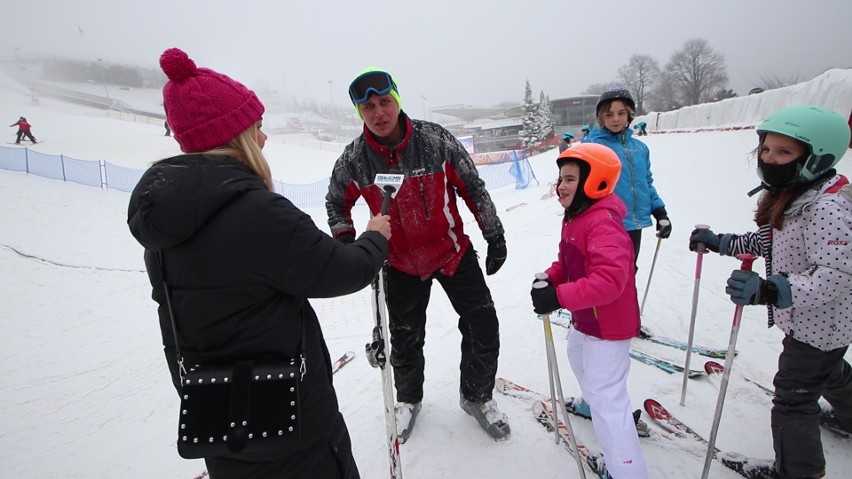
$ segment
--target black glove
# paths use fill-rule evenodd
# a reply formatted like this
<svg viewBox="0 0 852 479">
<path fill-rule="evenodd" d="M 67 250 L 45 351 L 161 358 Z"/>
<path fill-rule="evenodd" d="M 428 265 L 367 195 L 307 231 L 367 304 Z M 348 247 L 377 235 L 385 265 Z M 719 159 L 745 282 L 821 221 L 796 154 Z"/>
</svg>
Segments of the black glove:
<svg viewBox="0 0 852 479">
<path fill-rule="evenodd" d="M 352 244 L 355 240 L 355 235 L 352 233 L 345 232 L 347 233 L 341 233 L 337 238 L 337 240 L 347 245 Z"/>
<path fill-rule="evenodd" d="M 671 223 L 667 215 L 667 213 L 664 207 L 662 207 L 657 209 L 652 212 L 653 217 L 656 219 L 657 223 L 656 222 L 657 237 L 664 239 L 666 239 L 670 236 L 672 229 Z"/>
<path fill-rule="evenodd" d="M 727 282 L 726 293 L 730 295 L 732 302 L 741 305 L 753 305 L 764 304 L 773 305 L 779 308 L 786 308 L 792 306 L 792 296 L 790 284 L 786 277 L 782 275 L 771 275 L 765 281 L 755 272 L 743 270 L 734 270 Z"/>
<path fill-rule="evenodd" d="M 708 250 L 718 253 L 721 239 L 723 235 L 721 234 L 715 234 L 711 229 L 694 229 L 691 233 L 689 240 L 689 251 L 696 251 L 698 243 L 703 243 Z"/>
<path fill-rule="evenodd" d="M 488 242 L 488 247 L 486 259 L 486 274 L 491 275 L 495 274 L 501 268 L 505 261 L 507 256 L 507 250 L 504 237 L 502 235 Z"/>
<path fill-rule="evenodd" d="M 557 296 L 555 287 L 549 284 L 544 288 L 531 288 L 531 296 L 535 314 L 548 314 L 561 308 Z"/>
</svg>

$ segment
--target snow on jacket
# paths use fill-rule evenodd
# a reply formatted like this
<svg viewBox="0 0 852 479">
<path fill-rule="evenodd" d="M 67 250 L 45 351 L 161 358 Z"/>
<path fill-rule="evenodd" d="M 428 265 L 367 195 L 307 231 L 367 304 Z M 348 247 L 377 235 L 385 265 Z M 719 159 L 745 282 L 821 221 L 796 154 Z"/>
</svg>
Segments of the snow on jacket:
<svg viewBox="0 0 852 479">
<path fill-rule="evenodd" d="M 429 122 L 409 119 L 403 111 L 398 118 L 406 132 L 398 147 L 390 148 L 380 145 L 365 125 L 363 133 L 346 147 L 334 166 L 326 199 L 329 226 L 334 237 L 355 232 L 351 211 L 357 199 L 363 196 L 373 215 L 381 211 L 382 191 L 373 183 L 377 174 L 391 173 L 404 174 L 404 182 L 389 206 L 392 231 L 388 264 L 401 272 L 425 279 L 437 271 L 452 277 L 461 259 L 470 245 L 470 240 L 463 230 L 463 222 L 458 209 L 456 197 L 460 196 L 474 216 L 487 242 L 504 235 L 504 231 L 491 198 L 468 153 L 453 135 L 439 125 Z"/>
<path fill-rule="evenodd" d="M 157 162 L 145 172 L 131 195 L 127 219 L 132 234 L 145 248 L 145 261 L 158 311 L 164 349 L 175 387 L 179 389 L 174 337 L 165 300 L 161 270 L 157 252 L 162 251 L 183 355 L 187 365 L 225 363 L 243 359 L 296 359 L 304 351 L 306 372 L 299 390 L 303 443 L 327 436 L 338 416 L 338 404 L 331 378 L 331 362 L 317 316 L 307 299 L 349 294 L 367 286 L 378 273 L 388 250 L 387 240 L 378 232 L 366 232 L 351 246 L 344 245 L 318 229 L 311 219 L 283 196 L 267 190 L 261 179 L 242 163 L 229 157 L 182 155 Z"/>
<path fill-rule="evenodd" d="M 754 254 L 766 258 L 767 275 L 787 273 L 792 292 L 792 307 L 784 309 L 769 307 L 770 316 L 784 333 L 824 351 L 828 351 L 852 344 L 852 186 L 844 176 L 838 175 L 810 190 L 795 200 L 785 212 L 782 230 L 763 228 L 756 232 L 731 236 L 727 253 L 733 256 L 743 253 Z"/>
<path fill-rule="evenodd" d="M 631 231 L 648 227 L 652 225 L 651 212 L 665 206 L 654 187 L 648 148 L 645 143 L 632 137 L 632 131 L 628 128 L 618 135 L 596 125 L 590 131 L 589 137 L 584 141 L 602 144 L 614 150 L 618 155 L 622 164 L 622 170 L 614 192 L 625 204 L 627 211 L 624 221 L 624 226 L 627 231 Z"/>
<path fill-rule="evenodd" d="M 608 340 L 626 340 L 634 337 L 639 333 L 640 321 L 634 274 L 634 251 L 632 242 L 621 224 L 627 208 L 616 195 L 608 195 L 595 203 L 579 215 L 562 223 L 562 238 L 559 245 L 558 258 L 546 272 L 551 281 L 556 287 L 557 297 L 561 306 L 571 311 L 575 329 L 585 334 Z"/>
</svg>

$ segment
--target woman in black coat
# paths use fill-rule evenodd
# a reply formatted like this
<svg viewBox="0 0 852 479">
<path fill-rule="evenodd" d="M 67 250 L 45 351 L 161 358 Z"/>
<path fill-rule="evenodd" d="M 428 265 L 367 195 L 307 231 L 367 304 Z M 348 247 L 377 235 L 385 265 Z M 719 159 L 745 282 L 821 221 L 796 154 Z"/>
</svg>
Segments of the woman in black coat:
<svg viewBox="0 0 852 479">
<path fill-rule="evenodd" d="M 169 80 L 164 89 L 164 106 L 175 137 L 185 154 L 157 162 L 145 173 L 131 195 L 127 221 L 133 235 L 145 248 L 145 261 L 159 313 L 165 355 L 175 387 L 180 390 L 174 336 L 163 287 L 164 276 L 168 281 L 181 350 L 185 364 L 222 364 L 247 359 L 289 359 L 302 357 L 305 373 L 299 388 L 301 435 L 280 451 L 205 458 L 211 478 L 298 477 L 359 478 L 349 438 L 332 383 L 331 361 L 317 317 L 307 298 L 342 296 L 364 288 L 375 278 L 388 252 L 389 216 L 375 216 L 357 241 L 347 247 L 318 229 L 309 216 L 273 190 L 269 167 L 261 151 L 267 137 L 260 129 L 264 108 L 253 92 L 231 78 L 208 69 L 198 68 L 182 50 L 170 49 L 161 56 L 160 63 Z"/>
</svg>

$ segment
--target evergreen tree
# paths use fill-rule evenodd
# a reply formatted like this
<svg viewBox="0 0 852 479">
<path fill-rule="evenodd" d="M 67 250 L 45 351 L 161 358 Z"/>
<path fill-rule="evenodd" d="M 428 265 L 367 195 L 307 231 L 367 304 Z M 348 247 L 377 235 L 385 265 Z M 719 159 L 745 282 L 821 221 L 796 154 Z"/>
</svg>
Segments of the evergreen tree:
<svg viewBox="0 0 852 479">
<path fill-rule="evenodd" d="M 555 125 L 549 96 L 546 96 L 542 90 L 540 96 L 540 101 L 538 107 L 539 139 L 543 141 L 550 139 L 555 133 Z"/>
<path fill-rule="evenodd" d="M 538 133 L 537 118 L 538 109 L 537 105 L 533 102 L 531 89 L 529 80 L 526 81 L 523 109 L 524 113 L 523 118 L 522 129 L 519 133 L 521 137 L 521 144 L 527 151 L 539 141 Z"/>
</svg>

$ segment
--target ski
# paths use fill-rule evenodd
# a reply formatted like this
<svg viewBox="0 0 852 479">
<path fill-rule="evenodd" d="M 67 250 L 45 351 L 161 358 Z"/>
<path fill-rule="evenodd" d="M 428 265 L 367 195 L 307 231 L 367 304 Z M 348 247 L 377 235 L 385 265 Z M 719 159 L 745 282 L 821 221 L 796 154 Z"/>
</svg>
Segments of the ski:
<svg viewBox="0 0 852 479">
<path fill-rule="evenodd" d="M 636 360 L 656 367 L 670 374 L 681 373 L 684 371 L 684 367 L 670 361 L 657 357 L 651 355 L 635 349 L 630 349 L 630 357 Z M 706 374 L 711 375 L 723 371 L 724 367 L 717 362 L 711 361 L 707 361 L 704 366 L 704 370 L 690 369 L 689 378 L 696 378 Z M 561 309 L 549 316 L 551 324 L 557 325 L 567 328 L 571 328 L 571 315 L 570 311 Z M 703 355 L 709 356 L 717 351 L 705 349 L 708 354 Z M 726 350 L 722 352 L 721 358 L 725 358 Z M 674 341 L 667 338 L 661 338 L 668 341 Z M 686 351 L 686 345 L 681 349 Z M 641 332 L 639 337 L 644 337 Z M 694 345 L 693 350 L 697 351 Z M 696 348 L 704 348 L 700 346 Z"/>
<path fill-rule="evenodd" d="M 540 392 L 525 387 L 504 378 L 497 377 L 495 381 L 495 390 L 505 395 L 519 399 L 533 401 L 533 414 L 537 421 L 550 432 L 558 429 L 561 441 L 573 456 L 573 451 L 570 446 L 570 437 L 566 425 L 561 421 L 556 421 L 553 412 L 551 399 Z M 603 479 L 611 479 L 604 466 L 602 453 L 590 450 L 575 437 L 579 455 L 591 471 Z"/>
<path fill-rule="evenodd" d="M 715 457 L 722 464 L 749 479 L 778 479 L 777 474 L 774 469 L 774 464 L 772 460 L 751 458 L 738 453 L 724 452 L 714 447 Z M 670 432 L 679 437 L 697 442 L 706 447 L 710 443 L 694 430 L 675 417 L 655 399 L 646 399 L 643 404 L 645 411 L 651 419 L 663 429 Z"/>
<path fill-rule="evenodd" d="M 843 428 L 836 416 L 834 409 L 828 405 L 821 405 L 820 424 L 823 428 L 844 439 L 849 439 L 852 435 L 849 431 Z"/>
<path fill-rule="evenodd" d="M 652 332 L 649 328 L 642 326 L 638 338 L 662 345 L 667 346 L 683 351 L 687 350 L 687 343 L 670 338 L 658 336 Z M 693 344 L 692 351 L 700 355 L 716 359 L 724 359 L 727 354 L 727 349 L 715 349 L 704 346 Z M 554 314 L 550 315 L 551 324 L 567 328 L 572 328 L 571 320 L 572 316 L 570 311 L 560 309 Z M 683 368 L 675 372 L 683 372 Z"/>
<path fill-rule="evenodd" d="M 670 374 L 681 373 L 684 371 L 684 367 L 667 360 L 653 356 L 635 349 L 631 349 L 629 353 L 631 358 L 638 361 L 658 368 Z M 696 378 L 705 375 L 717 373 L 724 370 L 724 366 L 714 361 L 707 361 L 704 366 L 704 370 L 690 369 L 689 378 Z"/>
<path fill-rule="evenodd" d="M 550 432 L 557 430 L 559 434 L 561 442 L 569 451 L 573 455 L 570 445 L 570 437 L 566 425 L 561 421 L 556 421 L 553 412 L 551 404 L 549 400 L 536 400 L 533 404 L 533 414 L 537 421 Z M 607 471 L 602 452 L 592 450 L 580 442 L 575 436 L 574 441 L 577 447 L 578 453 L 589 469 L 592 472 L 602 479 L 612 479 L 612 477 Z"/>
<path fill-rule="evenodd" d="M 527 388 L 502 377 L 497 377 L 495 380 L 495 390 L 502 394 L 520 399 L 533 401 L 534 400 L 549 400 L 549 398 L 543 394 L 531 389 Z"/>
<path fill-rule="evenodd" d="M 640 334 L 636 337 L 658 344 L 674 348 L 683 351 L 687 351 L 688 343 L 671 338 L 664 337 L 656 335 L 647 326 L 642 326 L 640 330 Z M 700 355 L 716 359 L 725 359 L 727 354 L 727 349 L 717 349 L 699 345 L 693 344 L 692 351 Z"/>
<path fill-rule="evenodd" d="M 525 400 L 534 401 L 540 400 L 551 401 L 548 397 L 538 392 L 515 383 L 506 379 L 499 377 L 495 379 L 495 390 L 505 395 Z M 641 421 L 637 421 L 637 432 L 640 438 L 645 438 L 652 437 L 656 439 L 653 432 L 648 429 L 646 424 Z M 590 417 L 577 413 L 569 409 L 568 412 L 586 420 L 590 420 Z M 634 416 L 641 414 L 641 410 L 637 409 L 634 413 Z"/>
<path fill-rule="evenodd" d="M 662 406 L 659 402 L 653 399 L 646 399 L 643 404 L 644 409 L 651 419 L 662 428 L 667 431 L 674 434 L 679 437 L 691 439 L 707 445 L 708 441 L 692 429 L 678 419 L 671 415 L 667 409 Z M 716 452 L 719 452 L 717 448 Z"/>
<path fill-rule="evenodd" d="M 353 360 L 356 354 L 352 351 L 348 351 L 333 363 L 332 368 L 332 374 L 334 374 L 338 371 L 344 366 Z"/>
</svg>

